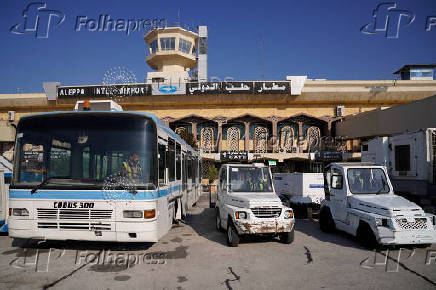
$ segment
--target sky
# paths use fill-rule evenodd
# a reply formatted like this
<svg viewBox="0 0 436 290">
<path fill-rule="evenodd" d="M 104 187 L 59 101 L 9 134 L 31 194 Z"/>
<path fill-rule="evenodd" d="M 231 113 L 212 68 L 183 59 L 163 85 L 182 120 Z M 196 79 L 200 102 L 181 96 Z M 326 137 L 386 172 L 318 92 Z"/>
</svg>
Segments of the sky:
<svg viewBox="0 0 436 290">
<path fill-rule="evenodd" d="M 306 0 L 268 1 L 262 0 L 240 1 L 184 1 L 176 0 L 154 1 L 144 0 L 102 1 L 79 0 L 71 1 L 32 1 L 0 0 L 0 93 L 24 93 L 43 92 L 42 82 L 59 81 L 63 86 L 101 84 L 105 73 L 119 67 L 131 71 L 139 82 L 144 82 L 147 72 L 152 71 L 144 61 L 147 54 L 146 45 L 143 39 L 144 28 L 130 32 L 128 36 L 125 31 L 92 31 L 92 26 L 81 25 L 79 20 L 98 20 L 100 15 L 109 15 L 110 19 L 130 20 L 165 19 L 169 22 L 180 20 L 184 23 L 195 26 L 208 25 L 208 76 L 224 80 L 227 76 L 237 80 L 283 80 L 289 75 L 306 75 L 310 78 L 324 78 L 332 80 L 360 80 L 395 79 L 393 72 L 405 64 L 416 63 L 436 63 L 436 0 L 379 1 L 365 0 Z M 381 7 L 376 14 L 378 23 L 389 22 L 388 38 L 383 25 L 378 25 L 376 30 L 370 25 L 361 31 L 365 25 L 373 23 L 373 12 L 381 3 L 392 3 Z M 35 3 L 27 14 L 28 24 L 24 25 L 23 11 L 31 3 Z M 34 30 L 37 7 L 41 7 L 37 34 Z M 427 31 L 427 19 L 433 19 L 434 25 Z M 51 14 L 49 26 L 46 19 Z M 398 24 L 399 14 L 403 14 Z"/>
</svg>

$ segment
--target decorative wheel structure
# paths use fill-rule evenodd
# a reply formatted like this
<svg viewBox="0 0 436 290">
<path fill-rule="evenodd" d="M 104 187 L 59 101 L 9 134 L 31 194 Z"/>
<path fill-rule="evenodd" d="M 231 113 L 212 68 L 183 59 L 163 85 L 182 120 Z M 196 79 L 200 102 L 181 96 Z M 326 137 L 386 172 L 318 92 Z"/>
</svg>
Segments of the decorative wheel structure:
<svg viewBox="0 0 436 290">
<path fill-rule="evenodd" d="M 240 132 L 239 128 L 235 127 L 229 127 L 227 131 L 227 150 L 230 151 L 239 151 L 239 146 Z"/>
<path fill-rule="evenodd" d="M 258 126 L 254 128 L 254 149 L 255 153 L 266 153 L 267 149 L 267 143 L 268 131 L 266 127 Z"/>
<path fill-rule="evenodd" d="M 134 73 L 130 70 L 121 66 L 113 67 L 109 69 L 104 73 L 102 81 L 103 85 L 107 85 L 106 94 L 107 96 L 117 101 L 121 100 L 122 97 L 119 94 L 118 88 L 114 85 L 127 84 L 132 84 L 137 83 L 137 79 Z"/>
<path fill-rule="evenodd" d="M 318 127 L 312 126 L 307 129 L 308 150 L 309 152 L 313 152 L 320 148 L 320 138 L 321 137 L 320 130 Z"/>
<path fill-rule="evenodd" d="M 200 147 L 204 150 L 207 151 L 213 151 L 214 145 L 214 132 L 213 128 L 209 127 L 205 127 L 201 129 Z"/>
<path fill-rule="evenodd" d="M 287 126 L 282 127 L 280 131 L 280 141 L 279 143 L 280 147 L 280 151 L 289 152 L 291 152 L 293 143 L 294 135 L 294 131 L 292 127 L 287 125 Z"/>
</svg>

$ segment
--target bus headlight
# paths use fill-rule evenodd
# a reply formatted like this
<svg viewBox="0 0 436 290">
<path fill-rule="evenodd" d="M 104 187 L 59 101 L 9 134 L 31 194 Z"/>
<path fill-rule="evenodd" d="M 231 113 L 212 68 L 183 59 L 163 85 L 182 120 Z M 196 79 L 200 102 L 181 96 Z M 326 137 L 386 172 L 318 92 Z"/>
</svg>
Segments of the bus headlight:
<svg viewBox="0 0 436 290">
<path fill-rule="evenodd" d="M 247 219 L 247 213 L 242 211 L 239 211 L 235 213 L 235 218 L 238 219 Z"/>
<path fill-rule="evenodd" d="M 29 211 L 25 208 L 13 208 L 12 211 L 12 215 L 15 216 L 29 216 Z"/>
<path fill-rule="evenodd" d="M 291 210 L 286 210 L 284 214 L 284 218 L 287 219 L 293 218 L 293 211 Z"/>
<path fill-rule="evenodd" d="M 123 217 L 126 218 L 142 218 L 143 216 L 143 212 L 139 210 L 127 210 L 123 211 Z"/>
<path fill-rule="evenodd" d="M 147 219 L 151 219 L 155 217 L 155 209 L 151 209 L 153 210 L 145 210 L 144 213 L 144 218 Z"/>
</svg>

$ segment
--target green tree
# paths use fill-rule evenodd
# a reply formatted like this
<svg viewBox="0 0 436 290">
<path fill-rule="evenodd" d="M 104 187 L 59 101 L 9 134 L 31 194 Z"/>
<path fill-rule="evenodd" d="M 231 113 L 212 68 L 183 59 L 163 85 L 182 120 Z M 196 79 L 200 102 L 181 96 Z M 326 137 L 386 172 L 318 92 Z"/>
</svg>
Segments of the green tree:
<svg viewBox="0 0 436 290">
<path fill-rule="evenodd" d="M 208 168 L 207 172 L 207 176 L 206 176 L 209 180 L 209 184 L 212 184 L 218 177 L 218 172 L 219 172 L 217 168 L 213 165 L 212 165 Z"/>
<path fill-rule="evenodd" d="M 186 130 L 181 130 L 181 132 L 179 132 L 179 136 L 188 144 L 193 148 L 196 149 L 198 149 L 196 139 L 195 141 L 194 135 Z"/>
</svg>

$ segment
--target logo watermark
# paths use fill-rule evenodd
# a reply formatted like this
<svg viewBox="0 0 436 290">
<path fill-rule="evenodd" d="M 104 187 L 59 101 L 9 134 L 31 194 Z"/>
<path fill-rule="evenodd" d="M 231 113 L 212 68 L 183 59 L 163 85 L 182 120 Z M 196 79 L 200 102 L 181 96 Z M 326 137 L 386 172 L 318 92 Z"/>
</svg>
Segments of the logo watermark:
<svg viewBox="0 0 436 290">
<path fill-rule="evenodd" d="M 98 18 L 91 18 L 87 16 L 76 16 L 75 31 L 79 32 L 83 30 L 93 32 L 97 31 L 100 32 L 106 32 L 113 31 L 124 32 L 127 36 L 133 32 L 142 30 L 146 31 L 150 30 L 154 28 L 165 26 L 166 22 L 166 19 L 114 19 L 109 15 L 105 15 L 101 14 Z"/>
<path fill-rule="evenodd" d="M 414 249 L 399 248 L 398 250 L 391 250 L 379 251 L 375 250 L 373 259 L 370 257 L 366 258 L 360 262 L 360 266 L 365 269 L 370 269 L 383 268 L 385 272 L 398 272 L 400 267 L 407 268 L 403 262 L 407 260 L 411 259 L 415 256 L 416 250 Z M 426 251 L 424 264 L 428 266 L 431 265 L 436 265 L 436 249 L 430 249 Z"/>
<path fill-rule="evenodd" d="M 39 2 L 34 2 L 27 5 L 22 14 L 23 18 L 23 22 L 14 25 L 10 28 L 10 32 L 16 34 L 22 35 L 23 34 L 34 34 L 35 38 L 48 38 L 50 29 L 53 26 L 58 26 L 64 22 L 65 18 L 65 14 L 60 11 L 47 9 L 47 4 Z"/>
<path fill-rule="evenodd" d="M 372 12 L 372 18 L 370 22 L 361 27 L 360 31 L 364 34 L 370 35 L 379 34 L 383 34 L 386 38 L 391 39 L 399 39 L 400 30 L 414 23 L 416 18 L 415 14 L 411 11 L 400 9 L 397 8 L 397 3 L 393 2 L 385 2 L 379 4 Z M 436 29 L 436 16 L 427 16 L 425 23 L 425 31 L 429 32 L 433 29 Z"/>
<path fill-rule="evenodd" d="M 373 12 L 371 22 L 365 25 L 361 28 L 361 32 L 365 34 L 373 34 L 384 33 L 386 38 L 398 38 L 400 28 L 407 26 L 414 22 L 416 16 L 412 12 L 405 10 L 396 9 L 398 4 L 391 2 L 389 3 L 380 3 L 377 7 Z"/>
<path fill-rule="evenodd" d="M 167 21 L 165 18 L 129 19 L 118 19 L 106 14 L 101 14 L 96 17 L 84 16 L 75 16 L 74 31 L 79 32 L 87 31 L 88 32 L 121 32 L 128 36 L 132 33 L 142 31 L 147 32 L 153 29 L 167 26 Z M 18 35 L 33 34 L 36 39 L 44 39 L 48 38 L 52 27 L 60 26 L 66 18 L 66 14 L 60 10 L 48 9 L 46 2 L 30 2 L 25 8 L 22 13 L 23 20 L 19 23 L 15 24 L 10 28 L 10 32 Z"/>
<path fill-rule="evenodd" d="M 13 259 L 9 264 L 12 268 L 20 269 L 33 270 L 39 273 L 46 273 L 50 271 L 50 268 L 56 267 L 56 263 L 60 263 L 65 264 L 67 258 L 69 258 L 72 266 L 98 265 L 101 266 L 115 266 L 127 269 L 136 265 L 163 265 L 167 263 L 168 255 L 164 252 L 129 252 L 125 251 L 121 252 L 116 252 L 105 249 L 98 251 L 80 250 L 76 250 L 74 255 L 70 255 L 66 256 L 66 249 L 51 248 L 44 248 L 45 239 L 37 241 L 36 248 L 21 248 L 17 258 Z"/>
</svg>

